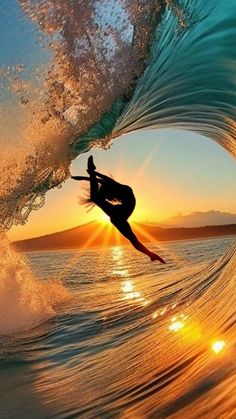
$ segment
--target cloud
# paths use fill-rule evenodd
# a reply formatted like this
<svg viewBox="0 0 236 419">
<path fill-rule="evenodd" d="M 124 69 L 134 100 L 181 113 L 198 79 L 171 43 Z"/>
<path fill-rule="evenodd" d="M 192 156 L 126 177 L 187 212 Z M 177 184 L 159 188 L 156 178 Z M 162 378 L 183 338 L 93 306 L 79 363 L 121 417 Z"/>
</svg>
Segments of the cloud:
<svg viewBox="0 0 236 419">
<path fill-rule="evenodd" d="M 186 215 L 181 214 L 183 213 L 178 213 L 171 217 L 162 221 L 160 224 L 165 226 L 176 227 L 198 227 L 208 225 L 236 224 L 236 214 L 214 210 L 210 210 L 206 212 L 196 211 Z"/>
</svg>

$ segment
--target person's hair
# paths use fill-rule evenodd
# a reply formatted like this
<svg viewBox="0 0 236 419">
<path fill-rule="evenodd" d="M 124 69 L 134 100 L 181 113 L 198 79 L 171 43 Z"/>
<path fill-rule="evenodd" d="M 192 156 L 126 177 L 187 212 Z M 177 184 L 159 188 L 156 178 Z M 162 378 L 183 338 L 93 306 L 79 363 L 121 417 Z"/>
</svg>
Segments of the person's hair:
<svg viewBox="0 0 236 419">
<path fill-rule="evenodd" d="M 77 202 L 81 205 L 84 205 L 87 209 L 86 211 L 88 212 L 92 210 L 95 205 L 95 204 L 92 199 L 91 200 L 89 188 L 85 187 L 83 188 L 84 192 L 84 196 L 79 196 L 79 202 Z"/>
</svg>

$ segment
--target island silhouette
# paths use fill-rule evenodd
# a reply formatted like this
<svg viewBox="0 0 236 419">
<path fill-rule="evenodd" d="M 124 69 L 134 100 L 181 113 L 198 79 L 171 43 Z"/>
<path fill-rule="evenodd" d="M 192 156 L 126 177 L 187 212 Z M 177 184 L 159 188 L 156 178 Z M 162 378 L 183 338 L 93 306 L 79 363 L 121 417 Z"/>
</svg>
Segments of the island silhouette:
<svg viewBox="0 0 236 419">
<path fill-rule="evenodd" d="M 85 246 L 89 248 L 98 247 L 129 244 L 128 240 L 124 238 L 121 234 L 116 232 L 114 226 L 109 226 L 110 231 L 105 241 L 104 238 L 104 228 L 101 229 L 101 223 L 95 221 L 66 230 L 38 237 L 13 242 L 16 248 L 23 251 L 59 250 L 81 248 Z M 212 225 L 199 227 L 177 228 L 162 228 L 158 226 L 141 223 L 133 222 L 132 227 L 134 231 L 144 243 L 150 242 L 169 241 L 195 239 L 199 239 L 224 236 L 236 235 L 236 224 L 220 225 Z M 97 229 L 97 235 L 90 241 L 91 236 L 94 234 L 95 229 Z"/>
</svg>

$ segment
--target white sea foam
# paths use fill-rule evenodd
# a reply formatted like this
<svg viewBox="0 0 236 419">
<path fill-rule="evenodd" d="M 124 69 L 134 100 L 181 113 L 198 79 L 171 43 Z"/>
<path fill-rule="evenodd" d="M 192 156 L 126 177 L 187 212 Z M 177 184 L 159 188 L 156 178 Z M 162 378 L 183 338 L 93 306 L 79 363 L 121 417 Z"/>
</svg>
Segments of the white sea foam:
<svg viewBox="0 0 236 419">
<path fill-rule="evenodd" d="M 0 256 L 0 334 L 6 334 L 31 328 L 44 321 L 50 318 L 56 314 L 56 305 L 68 299 L 70 295 L 69 291 L 58 281 L 52 280 L 45 282 L 36 280 L 25 258 L 22 254 L 16 252 L 10 244 L 5 235 L 1 233 Z"/>
</svg>

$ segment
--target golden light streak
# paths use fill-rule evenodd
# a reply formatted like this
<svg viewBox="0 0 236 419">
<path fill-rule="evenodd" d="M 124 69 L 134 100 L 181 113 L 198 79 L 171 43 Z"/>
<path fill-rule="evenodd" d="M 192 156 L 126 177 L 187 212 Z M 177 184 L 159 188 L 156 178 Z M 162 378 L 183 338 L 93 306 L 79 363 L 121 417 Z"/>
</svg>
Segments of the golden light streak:
<svg viewBox="0 0 236 419">
<path fill-rule="evenodd" d="M 115 246 L 117 247 L 113 247 L 112 250 L 113 256 L 113 260 L 117 262 L 117 264 L 120 264 L 121 260 L 122 262 L 123 255 L 123 251 L 120 246 Z"/>
<path fill-rule="evenodd" d="M 94 233 L 93 233 L 79 250 L 79 252 L 73 257 L 69 260 L 65 268 L 60 276 L 60 279 L 63 280 L 68 273 L 70 271 L 71 271 L 74 266 L 77 262 L 78 260 L 87 248 L 94 242 L 97 237 L 105 228 L 104 224 L 102 224 L 97 228 L 95 229 Z"/>
<path fill-rule="evenodd" d="M 156 243 L 160 244 L 160 240 L 159 242 L 152 234 L 148 232 L 138 224 L 136 223 L 134 223 L 135 227 L 139 233 L 145 237 L 149 242 Z M 161 242 L 161 248 L 163 249 L 172 256 L 174 261 L 182 265 L 184 263 L 185 263 L 184 259 L 183 259 L 178 256 L 172 251 L 168 248 L 163 245 L 163 242 Z"/>
<path fill-rule="evenodd" d="M 137 302 L 141 305 L 144 306 L 146 306 L 151 302 L 148 300 L 144 297 L 142 297 L 140 292 L 135 290 L 133 282 L 129 280 L 122 282 L 122 290 L 125 295 L 123 298 L 123 300 L 129 300 Z"/>
<path fill-rule="evenodd" d="M 149 300 L 141 299 L 144 300 L 142 304 L 144 306 L 146 306 L 151 303 L 150 302 Z"/>
<path fill-rule="evenodd" d="M 171 323 L 169 327 L 168 326 L 169 330 L 176 332 L 184 328 L 186 324 L 185 323 L 186 319 L 187 321 L 187 317 L 186 315 L 182 313 L 183 314 L 177 315 L 171 318 Z M 191 328 L 190 329 L 191 331 Z"/>
<path fill-rule="evenodd" d="M 173 323 L 169 326 L 169 330 L 176 332 L 184 328 L 185 324 L 182 321 L 178 320 L 179 321 L 171 322 Z"/>
<path fill-rule="evenodd" d="M 104 232 L 103 241 L 102 239 L 101 247 L 106 247 L 109 242 L 110 237 L 112 232 L 112 227 L 110 223 L 102 222 L 102 223 L 104 226 L 105 227 Z"/>
<path fill-rule="evenodd" d="M 113 275 L 117 275 L 123 277 L 127 276 L 129 272 L 127 269 L 122 269 L 120 270 L 114 270 L 112 271 Z"/>
<path fill-rule="evenodd" d="M 110 218 L 107 214 L 102 211 L 101 212 L 99 215 L 99 217 L 97 217 L 97 221 L 100 223 L 103 223 L 107 225 L 110 225 Z"/>
<path fill-rule="evenodd" d="M 192 345 L 197 342 L 198 342 L 202 339 L 203 335 L 202 333 L 202 329 L 199 324 L 196 323 L 189 320 L 187 315 L 183 313 L 180 314 L 172 317 L 171 319 L 171 323 L 168 328 L 171 332 L 180 332 L 181 330 L 181 338 L 184 339 L 185 343 L 188 344 Z"/>
<path fill-rule="evenodd" d="M 166 307 L 162 309 L 160 313 L 161 317 L 162 316 L 167 312 L 167 308 Z"/>
<path fill-rule="evenodd" d="M 140 297 L 140 293 L 136 291 L 129 293 L 127 293 L 127 299 L 139 299 L 136 301 L 139 301 Z"/>
<path fill-rule="evenodd" d="M 138 224 L 136 223 L 134 223 L 135 227 L 141 235 L 142 235 L 148 240 L 151 242 L 159 242 L 158 239 L 157 239 L 148 232 Z"/>
<path fill-rule="evenodd" d="M 123 286 L 122 289 L 124 293 L 129 293 L 133 291 L 133 285 L 131 281 L 125 281 Z"/>
<path fill-rule="evenodd" d="M 104 227 L 103 241 L 102 239 L 101 243 L 101 247 L 102 249 L 106 247 L 109 242 L 110 237 L 112 232 L 112 227 L 110 223 L 111 222 L 107 223 L 106 221 L 101 223 Z M 104 253 L 102 250 L 99 254 L 98 263 L 100 264 L 104 258 Z"/>
<path fill-rule="evenodd" d="M 157 150 L 160 146 L 160 141 L 158 144 L 158 141 L 152 149 L 150 149 L 150 153 L 148 154 L 146 158 L 143 162 L 139 169 L 136 173 L 132 179 L 132 182 L 136 182 L 139 181 L 140 177 L 141 179 L 145 173 L 150 165 L 151 162 Z"/>
<path fill-rule="evenodd" d="M 225 348 L 226 344 L 224 340 L 219 340 L 214 342 L 213 342 L 211 347 L 213 352 L 216 354 L 218 354 Z"/>
</svg>

